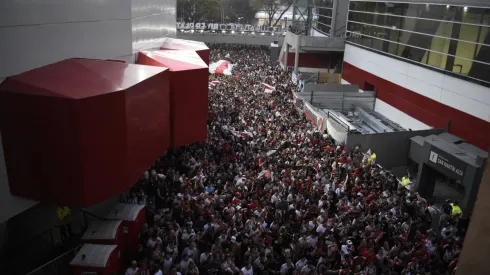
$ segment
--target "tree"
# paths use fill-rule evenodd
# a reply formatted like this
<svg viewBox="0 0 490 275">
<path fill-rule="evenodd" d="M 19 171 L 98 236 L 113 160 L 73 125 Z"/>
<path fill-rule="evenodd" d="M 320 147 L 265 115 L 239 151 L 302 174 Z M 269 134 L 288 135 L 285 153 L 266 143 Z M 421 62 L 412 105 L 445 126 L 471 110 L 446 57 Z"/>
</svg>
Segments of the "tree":
<svg viewBox="0 0 490 275">
<path fill-rule="evenodd" d="M 193 23 L 209 21 L 210 22 L 217 22 L 221 21 L 221 16 L 222 12 L 221 7 L 221 0 L 177 0 L 177 7 L 178 17 L 181 21 L 186 22 Z"/>
<path fill-rule="evenodd" d="M 255 0 L 255 6 L 260 10 L 266 13 L 268 21 L 268 26 L 271 27 L 275 27 L 289 8 L 293 5 L 293 0 Z M 276 14 L 279 14 L 278 18 L 274 18 Z M 276 20 L 274 24 L 271 23 L 275 20 Z"/>
<path fill-rule="evenodd" d="M 234 23 L 251 23 L 255 18 L 255 16 L 258 10 L 256 6 L 251 0 L 223 0 L 224 7 L 225 13 L 225 20 Z"/>
</svg>

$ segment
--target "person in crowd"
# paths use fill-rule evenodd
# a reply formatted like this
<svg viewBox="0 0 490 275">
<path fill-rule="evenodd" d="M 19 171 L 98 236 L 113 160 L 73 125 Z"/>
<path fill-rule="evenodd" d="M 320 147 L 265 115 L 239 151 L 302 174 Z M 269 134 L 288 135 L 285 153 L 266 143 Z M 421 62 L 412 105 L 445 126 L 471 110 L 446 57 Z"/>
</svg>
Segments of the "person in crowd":
<svg viewBox="0 0 490 275">
<path fill-rule="evenodd" d="M 210 75 L 210 81 L 220 81 L 215 85 L 210 85 L 209 98 L 208 136 L 206 141 L 168 150 L 154 164 L 124 198 L 126 202 L 147 204 L 148 224 L 142 228 L 137 260 L 145 262 L 153 274 L 205 275 L 209 274 L 246 275 L 280 275 L 349 274 L 368 275 L 391 274 L 449 274 L 455 270 L 464 238 L 459 222 L 462 212 L 454 202 L 447 202 L 440 210 L 413 191 L 400 185 L 395 176 L 377 165 L 375 152 L 364 154 L 358 146 L 349 152 L 343 144 L 337 144 L 325 133 L 320 131 L 313 122 L 298 114 L 293 93 L 299 89 L 292 81 L 290 73 L 283 71 L 277 62 L 270 62 L 267 48 L 256 46 L 211 44 L 211 62 L 228 58 L 235 63 L 232 76 Z M 270 92 L 264 93 L 264 83 L 275 88 Z M 136 266 L 127 269 L 126 274 L 136 274 Z"/>
</svg>

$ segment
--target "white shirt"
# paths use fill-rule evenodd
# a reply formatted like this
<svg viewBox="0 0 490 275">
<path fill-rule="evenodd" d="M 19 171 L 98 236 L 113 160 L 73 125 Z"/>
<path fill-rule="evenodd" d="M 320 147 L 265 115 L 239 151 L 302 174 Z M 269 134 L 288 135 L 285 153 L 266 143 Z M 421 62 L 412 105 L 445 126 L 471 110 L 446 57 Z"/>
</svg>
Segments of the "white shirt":
<svg viewBox="0 0 490 275">
<path fill-rule="evenodd" d="M 253 267 L 249 267 L 251 268 L 247 270 L 246 267 L 243 267 L 241 270 L 241 272 L 245 275 L 251 275 L 255 274 L 253 272 Z"/>
<path fill-rule="evenodd" d="M 126 270 L 125 275 L 135 275 L 139 270 L 139 268 L 134 269 L 131 267 L 130 267 Z"/>
<path fill-rule="evenodd" d="M 289 267 L 287 263 L 285 263 L 281 265 L 280 272 L 282 275 L 286 275 L 289 269 Z"/>
<path fill-rule="evenodd" d="M 319 225 L 318 226 L 316 230 L 316 232 L 323 234 L 326 230 L 326 228 L 321 224 Z"/>
</svg>

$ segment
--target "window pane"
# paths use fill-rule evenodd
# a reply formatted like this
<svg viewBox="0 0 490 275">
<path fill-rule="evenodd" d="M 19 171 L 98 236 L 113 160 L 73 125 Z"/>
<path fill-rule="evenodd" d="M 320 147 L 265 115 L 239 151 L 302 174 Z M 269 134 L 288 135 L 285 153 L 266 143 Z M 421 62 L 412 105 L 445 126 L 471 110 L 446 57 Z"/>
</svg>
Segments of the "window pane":
<svg viewBox="0 0 490 275">
<path fill-rule="evenodd" d="M 481 24 L 482 22 L 482 18 L 484 10 L 485 9 L 478 8 L 474 8 L 470 7 L 465 11 L 464 10 L 463 15 L 462 22 L 474 24 Z"/>
<path fill-rule="evenodd" d="M 476 57 L 474 59 L 482 62 L 489 63 L 490 65 L 490 45 L 478 45 L 478 47 L 475 46 L 478 50 L 475 54 Z M 490 74 L 490 70 L 488 73 Z M 490 37 L 490 34 L 486 34 L 489 35 Z"/>
<path fill-rule="evenodd" d="M 376 12 L 376 2 L 366 2 L 366 7 L 365 11 L 370 12 Z"/>
<path fill-rule="evenodd" d="M 366 2 L 362 1 L 351 1 L 350 9 L 353 10 L 361 11 L 365 11 L 366 9 Z"/>
<path fill-rule="evenodd" d="M 388 4 L 393 6 L 388 8 L 392 9 L 392 13 L 396 15 L 400 15 L 404 16 L 406 15 L 406 11 L 408 6 L 408 4 L 400 3 L 390 3 Z"/>
<path fill-rule="evenodd" d="M 376 8 L 375 12 L 378 13 L 383 13 L 383 14 L 387 12 L 387 7 L 388 3 L 384 2 L 377 2 L 376 4 Z"/>
<path fill-rule="evenodd" d="M 438 68 L 443 69 L 445 69 L 447 59 L 447 55 L 442 54 L 428 51 L 427 53 L 428 57 L 427 61 L 427 65 Z"/>
</svg>

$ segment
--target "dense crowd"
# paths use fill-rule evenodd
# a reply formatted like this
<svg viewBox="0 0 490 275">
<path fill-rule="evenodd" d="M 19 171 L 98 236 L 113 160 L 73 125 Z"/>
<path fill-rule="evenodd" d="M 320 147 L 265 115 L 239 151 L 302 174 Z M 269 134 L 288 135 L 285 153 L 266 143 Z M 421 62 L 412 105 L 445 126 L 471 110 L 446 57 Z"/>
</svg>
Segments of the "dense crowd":
<svg viewBox="0 0 490 275">
<path fill-rule="evenodd" d="M 277 62 L 270 62 L 267 49 L 255 46 L 211 45 L 211 61 L 230 58 L 235 65 L 232 76 L 210 76 L 210 81 L 220 81 L 209 92 L 208 141 L 168 151 L 143 178 L 131 192 L 130 201 L 147 204 L 152 214 L 140 235 L 141 242 L 137 258 L 126 274 L 142 274 L 146 270 L 153 274 L 191 275 L 218 274 L 268 275 L 352 274 L 372 275 L 383 274 L 450 274 L 455 269 L 462 244 L 462 233 L 454 219 L 443 213 L 444 221 L 432 223 L 439 211 L 417 194 L 400 187 L 395 177 L 368 160 L 364 160 L 360 148 L 347 153 L 342 145 L 334 144 L 327 134 L 318 132 L 308 120 L 298 114 L 294 106 L 292 92 L 298 88 L 291 82 L 290 74 L 281 70 Z M 276 88 L 272 93 L 264 93 L 264 82 Z"/>
</svg>

